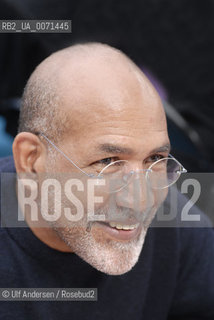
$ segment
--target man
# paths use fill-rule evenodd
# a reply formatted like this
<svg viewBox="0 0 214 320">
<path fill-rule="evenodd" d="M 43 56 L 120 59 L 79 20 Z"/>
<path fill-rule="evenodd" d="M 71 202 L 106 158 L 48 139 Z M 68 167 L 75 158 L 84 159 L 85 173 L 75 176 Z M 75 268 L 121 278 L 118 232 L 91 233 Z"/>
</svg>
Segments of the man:
<svg viewBox="0 0 214 320">
<path fill-rule="evenodd" d="M 148 80 L 131 60 L 119 51 L 106 45 L 94 43 L 77 45 L 55 53 L 40 64 L 30 78 L 25 89 L 20 118 L 19 133 L 14 140 L 13 152 L 16 171 L 21 176 L 33 178 L 38 184 L 39 191 L 37 199 L 38 209 L 38 224 L 33 224 L 32 213 L 24 205 L 19 194 L 21 188 L 19 184 L 16 190 L 21 210 L 24 214 L 26 222 L 25 228 L 1 228 L 1 287 L 32 288 L 98 288 L 98 302 L 61 301 L 29 302 L 2 301 L 0 319 L 11 319 L 16 311 L 16 319 L 70 318 L 79 319 L 130 319 L 173 319 L 214 317 L 214 310 L 212 304 L 214 296 L 213 286 L 214 282 L 213 267 L 214 263 L 213 234 L 210 228 L 197 229 L 161 228 L 148 229 L 158 208 L 167 196 L 168 186 L 176 180 L 175 174 L 183 172 L 182 166 L 169 155 L 170 148 L 164 111 L 157 93 Z M 47 205 L 48 199 L 42 199 L 44 195 L 43 183 L 54 177 L 58 178 L 65 191 L 61 198 L 53 204 L 53 195 L 62 194 L 57 181 L 49 196 L 51 204 Z M 69 197 L 66 187 L 71 190 L 69 175 L 78 176 L 75 195 L 81 200 L 80 214 Z M 95 182 L 94 189 L 98 191 L 99 199 L 92 214 L 89 209 L 93 196 L 90 192 L 94 184 L 87 184 L 90 180 Z M 170 182 L 163 172 L 171 161 L 174 169 L 170 173 Z M 2 171 L 11 171 L 11 163 L 2 161 Z M 58 212 L 61 205 L 65 214 L 51 220 Z M 185 202 L 179 197 L 179 211 Z M 91 196 L 86 197 L 86 186 Z M 137 208 L 135 199 L 138 193 Z M 10 188 L 11 194 L 16 192 Z M 9 216 L 11 210 L 6 211 Z"/>
</svg>

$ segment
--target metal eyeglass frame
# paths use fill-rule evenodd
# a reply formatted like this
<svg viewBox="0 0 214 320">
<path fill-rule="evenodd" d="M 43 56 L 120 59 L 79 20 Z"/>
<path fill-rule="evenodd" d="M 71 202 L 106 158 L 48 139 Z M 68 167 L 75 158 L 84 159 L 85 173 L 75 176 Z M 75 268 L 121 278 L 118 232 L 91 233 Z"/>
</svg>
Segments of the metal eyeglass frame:
<svg viewBox="0 0 214 320">
<path fill-rule="evenodd" d="M 40 135 L 56 150 L 65 158 L 79 170 L 84 174 L 90 177 L 102 178 L 101 173 L 109 166 L 113 163 L 106 165 L 98 175 L 92 174 L 90 174 L 81 169 L 80 167 L 61 150 L 48 138 L 46 136 L 43 132 L 36 132 L 33 134 Z M 168 186 L 161 188 L 163 189 L 168 187 L 175 183 L 179 178 L 182 173 L 186 173 L 187 171 L 179 161 L 174 157 L 170 154 L 169 155 L 169 156 L 158 160 L 151 165 L 148 169 L 142 169 L 137 171 L 138 172 L 142 171 L 147 172 L 147 173 L 152 171 L 151 167 L 153 166 L 160 161 L 164 160 L 163 159 L 167 160 L 168 159 L 172 159 L 176 161 L 180 167 L 182 169 L 177 173 L 179 173 L 178 178 L 170 184 Z M 125 160 L 117 160 L 113 162 L 114 164 L 115 163 L 119 161 L 127 161 Z M 130 174 L 136 173 L 135 172 L 135 171 L 131 169 Z"/>
</svg>

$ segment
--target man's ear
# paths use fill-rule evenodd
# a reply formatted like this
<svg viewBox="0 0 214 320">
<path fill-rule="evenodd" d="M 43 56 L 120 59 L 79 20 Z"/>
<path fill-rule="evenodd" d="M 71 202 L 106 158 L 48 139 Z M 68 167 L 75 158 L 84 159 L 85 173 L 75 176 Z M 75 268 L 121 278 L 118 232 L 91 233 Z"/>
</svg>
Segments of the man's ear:
<svg viewBox="0 0 214 320">
<path fill-rule="evenodd" d="M 39 172 L 43 172 L 45 167 L 46 153 L 46 151 L 45 147 L 37 136 L 31 133 L 27 132 L 20 132 L 15 138 L 13 144 L 13 153 L 16 170 L 18 172 L 34 173 Z"/>
</svg>

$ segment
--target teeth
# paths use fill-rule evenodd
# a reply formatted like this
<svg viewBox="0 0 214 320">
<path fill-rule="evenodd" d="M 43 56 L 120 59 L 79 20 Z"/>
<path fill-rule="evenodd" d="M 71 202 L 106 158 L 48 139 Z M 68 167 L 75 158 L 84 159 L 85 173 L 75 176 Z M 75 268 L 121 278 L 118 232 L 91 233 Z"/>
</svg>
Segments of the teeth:
<svg viewBox="0 0 214 320">
<path fill-rule="evenodd" d="M 139 225 L 139 223 L 134 225 L 124 225 L 118 224 L 114 222 L 110 222 L 109 225 L 114 228 L 119 229 L 128 230 L 132 230 L 138 227 Z"/>
</svg>

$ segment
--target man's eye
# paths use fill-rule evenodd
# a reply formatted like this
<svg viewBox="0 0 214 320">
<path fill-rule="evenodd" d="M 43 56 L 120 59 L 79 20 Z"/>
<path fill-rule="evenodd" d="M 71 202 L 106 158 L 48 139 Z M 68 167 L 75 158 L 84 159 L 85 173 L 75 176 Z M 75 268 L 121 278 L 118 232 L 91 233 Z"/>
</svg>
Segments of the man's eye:
<svg viewBox="0 0 214 320">
<path fill-rule="evenodd" d="M 157 161 L 166 157 L 167 156 L 164 156 L 160 154 L 155 154 L 151 156 L 147 159 L 147 162 L 152 162 L 153 163 Z"/>
<path fill-rule="evenodd" d="M 113 162 L 119 160 L 117 158 L 113 157 L 108 157 L 110 158 L 105 158 L 101 160 L 95 162 L 94 164 L 97 164 L 106 166 L 112 163 Z"/>
</svg>

